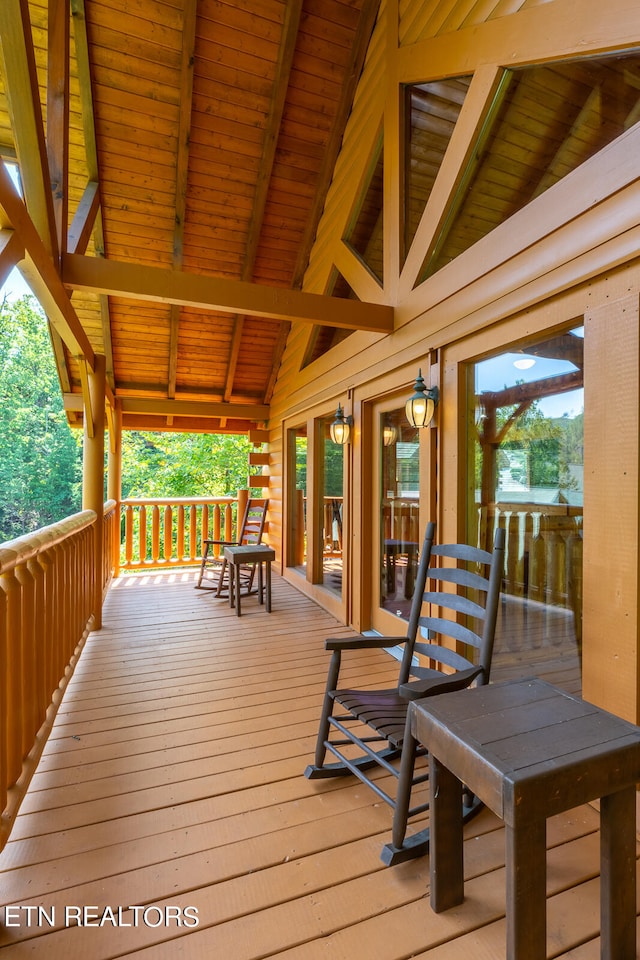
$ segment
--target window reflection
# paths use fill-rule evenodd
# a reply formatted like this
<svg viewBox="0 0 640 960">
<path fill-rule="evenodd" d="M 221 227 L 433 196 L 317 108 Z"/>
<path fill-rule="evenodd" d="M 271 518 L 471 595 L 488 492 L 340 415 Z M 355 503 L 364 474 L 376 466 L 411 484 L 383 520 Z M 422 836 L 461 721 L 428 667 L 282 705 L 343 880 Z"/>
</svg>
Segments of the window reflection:
<svg viewBox="0 0 640 960">
<path fill-rule="evenodd" d="M 380 429 L 381 496 L 380 591 L 380 606 L 394 614 L 408 619 L 419 544 L 419 431 L 407 423 L 403 406 L 381 414 Z"/>
<path fill-rule="evenodd" d="M 343 511 L 344 459 L 345 447 L 334 443 L 330 439 L 329 429 L 333 416 L 322 421 L 321 435 L 323 439 L 323 451 L 322 455 L 323 475 L 322 554 L 322 573 L 324 586 L 338 595 L 342 594 L 343 552 Z"/>
<path fill-rule="evenodd" d="M 306 570 L 307 552 L 307 455 L 307 433 L 306 426 L 302 426 L 290 432 L 294 444 L 295 480 L 294 501 L 292 515 L 293 565 Z"/>
<path fill-rule="evenodd" d="M 493 680 L 536 673 L 574 692 L 580 692 L 582 597 L 582 539 L 584 475 L 583 438 L 583 328 L 576 328 L 515 352 L 505 353 L 476 364 L 471 368 L 474 412 L 470 451 L 470 484 L 475 493 L 470 513 L 471 537 L 488 549 L 497 525 L 507 530 L 507 553 L 502 614 L 496 642 Z"/>
</svg>

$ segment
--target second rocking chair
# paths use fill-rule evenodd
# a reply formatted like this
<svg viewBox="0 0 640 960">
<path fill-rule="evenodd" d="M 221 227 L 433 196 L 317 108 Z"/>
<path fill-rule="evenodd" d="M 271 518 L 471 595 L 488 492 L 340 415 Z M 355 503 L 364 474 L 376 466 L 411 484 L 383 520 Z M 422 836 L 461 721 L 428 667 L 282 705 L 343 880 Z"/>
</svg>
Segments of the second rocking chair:
<svg viewBox="0 0 640 960">
<path fill-rule="evenodd" d="M 435 525 L 429 522 L 422 547 L 406 637 L 361 636 L 327 640 L 325 646 L 332 653 L 314 761 L 304 772 L 309 779 L 355 774 L 394 810 L 393 839 L 383 850 L 382 859 L 388 866 L 428 852 L 428 827 L 405 840 L 407 820 L 428 810 L 428 803 L 422 802 L 411 808 L 411 789 L 428 778 L 426 772 L 415 773 L 415 756 L 422 751 L 407 729 L 408 701 L 489 682 L 498 605 L 504 562 L 504 530 L 496 529 L 493 552 L 462 544 L 434 545 Z M 338 687 L 342 653 L 399 646 L 403 647 L 397 687 L 382 690 L 346 689 Z M 398 781 L 394 796 L 367 774 L 371 768 L 381 767 Z M 468 815 L 479 809 L 479 802 L 467 797 Z M 401 757 L 401 764 L 391 762 Z"/>
</svg>

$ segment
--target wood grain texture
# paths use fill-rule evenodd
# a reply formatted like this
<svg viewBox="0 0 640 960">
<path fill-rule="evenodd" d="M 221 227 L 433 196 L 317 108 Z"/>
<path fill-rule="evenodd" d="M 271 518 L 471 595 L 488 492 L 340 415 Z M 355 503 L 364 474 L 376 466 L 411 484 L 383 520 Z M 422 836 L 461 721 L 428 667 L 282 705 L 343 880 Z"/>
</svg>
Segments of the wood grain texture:
<svg viewBox="0 0 640 960">
<path fill-rule="evenodd" d="M 274 609 L 268 616 L 254 599 L 245 599 L 240 621 L 226 604 L 194 590 L 195 572 L 121 576 L 107 598 L 102 632 L 90 634 L 12 836 L 0 858 L 4 903 L 54 906 L 60 919 L 67 904 L 197 906 L 199 928 L 153 927 L 1 927 L 0 957 L 10 959 L 23 953 L 52 960 L 90 956 L 95 960 L 117 956 L 164 957 L 206 957 L 224 950 L 228 956 L 251 958 L 283 953 L 302 960 L 359 952 L 377 960 L 394 960 L 428 951 L 439 958 L 459 958 L 466 950 L 481 958 L 504 957 L 504 836 L 498 820 L 485 811 L 465 831 L 466 906 L 455 914 L 435 916 L 428 907 L 428 859 L 386 870 L 378 857 L 390 830 L 390 813 L 353 782 L 311 784 L 301 775 L 313 747 L 326 670 L 325 636 L 350 634 L 325 612 L 274 575 Z M 583 807 L 549 821 L 549 934 L 558 955 L 598 936 L 598 816 L 590 807 Z M 385 685 L 398 666 L 380 650 L 365 655 L 372 683 Z"/>
</svg>

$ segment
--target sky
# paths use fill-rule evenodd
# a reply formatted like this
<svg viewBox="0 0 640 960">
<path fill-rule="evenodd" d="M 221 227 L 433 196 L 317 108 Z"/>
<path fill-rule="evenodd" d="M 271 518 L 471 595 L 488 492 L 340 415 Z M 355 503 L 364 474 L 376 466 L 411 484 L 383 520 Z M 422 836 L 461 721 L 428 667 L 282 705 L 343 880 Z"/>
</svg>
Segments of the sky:
<svg viewBox="0 0 640 960">
<path fill-rule="evenodd" d="M 577 367 L 569 361 L 552 359 L 529 354 L 525 352 L 505 353 L 476 364 L 476 393 L 487 391 L 497 391 L 520 382 L 530 382 L 575 371 Z M 571 419 L 584 411 L 584 393 L 583 388 L 538 400 L 538 406 L 545 416 L 552 418 L 568 415 Z M 584 337 L 584 328 L 578 328 L 572 331 L 576 336 Z"/>
<path fill-rule="evenodd" d="M 14 268 L 9 275 L 4 285 L 0 290 L 0 299 L 5 296 L 11 302 L 18 299 L 23 296 L 33 293 L 30 288 L 21 275 L 17 268 Z"/>
<path fill-rule="evenodd" d="M 0 290 L 0 299 L 6 296 L 9 301 L 13 301 L 23 296 L 31 294 L 31 290 L 22 277 L 17 268 L 14 268 L 9 275 L 4 285 Z M 11 177 L 19 193 L 21 193 L 18 168 L 15 163 L 5 163 L 5 166 Z"/>
</svg>

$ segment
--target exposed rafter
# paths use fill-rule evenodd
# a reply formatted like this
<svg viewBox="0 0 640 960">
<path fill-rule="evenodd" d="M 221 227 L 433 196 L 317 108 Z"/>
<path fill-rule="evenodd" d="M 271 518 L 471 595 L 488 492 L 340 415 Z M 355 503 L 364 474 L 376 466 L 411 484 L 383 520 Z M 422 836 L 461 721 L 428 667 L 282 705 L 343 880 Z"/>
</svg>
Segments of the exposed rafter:
<svg viewBox="0 0 640 960">
<path fill-rule="evenodd" d="M 287 3 L 277 66 L 273 87 L 273 94 L 270 111 L 267 121 L 263 151 L 253 207 L 252 226 L 247 246 L 242 274 L 242 280 L 249 281 L 253 278 L 254 266 L 263 224 L 265 210 L 285 104 L 289 80 L 296 48 L 296 42 L 303 5 L 303 0 L 292 0 Z M 240 315 L 236 317 L 230 350 L 224 395 L 226 400 L 232 395 L 235 373 L 239 355 L 245 319 Z"/>
<path fill-rule="evenodd" d="M 341 147 L 345 128 L 352 105 L 356 87 L 360 77 L 380 6 L 380 0 L 364 0 L 356 37 L 351 54 L 350 62 L 342 89 L 340 102 L 332 129 L 329 142 L 324 152 L 322 170 L 316 187 L 313 207 L 308 218 L 303 242 L 300 247 L 296 268 L 293 279 L 293 286 L 300 286 L 305 272 L 323 208 L 327 190 L 334 172 L 336 160 Z"/>
<path fill-rule="evenodd" d="M 84 133 L 84 147 L 89 177 L 89 186 L 95 182 L 97 204 L 93 229 L 95 248 L 98 255 L 104 255 L 104 242 L 102 220 L 100 209 L 99 168 L 97 151 L 90 64 L 85 8 L 85 0 L 71 0 L 75 46 L 76 61 L 82 108 L 82 117 Z M 115 380 L 110 317 L 108 297 L 100 295 L 100 313 L 102 324 L 103 351 L 106 363 L 106 379 L 111 388 L 115 389 Z M 72 252 L 84 253 L 84 249 L 80 248 Z M 72 251 L 71 239 L 67 248 Z"/>
<path fill-rule="evenodd" d="M 70 29 L 68 0 L 49 0 L 47 82 L 47 129 L 46 142 L 53 206 L 57 250 L 61 254 L 67 250 L 68 207 L 69 125 L 69 33 Z"/>
<path fill-rule="evenodd" d="M 179 97 L 180 107 L 180 127 L 178 137 L 178 151 L 176 169 L 176 211 L 175 215 L 173 267 L 177 270 L 182 269 L 183 263 L 188 173 L 189 145 L 193 91 L 193 80 L 197 0 L 185 0 L 181 66 L 181 85 Z M 168 397 L 173 398 L 176 393 L 180 307 L 174 304 L 170 307 L 170 336 L 168 386 Z"/>
<path fill-rule="evenodd" d="M 0 45 L 2 53 L 3 69 L 16 148 L 27 209 L 44 249 L 53 259 L 57 260 L 57 249 L 52 198 L 41 105 L 38 96 L 38 83 L 27 0 L 4 0 L 0 5 Z"/>
<path fill-rule="evenodd" d="M 79 204 L 68 232 L 67 245 L 69 252 L 80 254 L 85 253 L 95 225 L 100 203 L 98 185 L 97 181 L 90 181 L 85 189 L 83 196 Z"/>
</svg>

